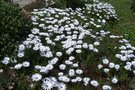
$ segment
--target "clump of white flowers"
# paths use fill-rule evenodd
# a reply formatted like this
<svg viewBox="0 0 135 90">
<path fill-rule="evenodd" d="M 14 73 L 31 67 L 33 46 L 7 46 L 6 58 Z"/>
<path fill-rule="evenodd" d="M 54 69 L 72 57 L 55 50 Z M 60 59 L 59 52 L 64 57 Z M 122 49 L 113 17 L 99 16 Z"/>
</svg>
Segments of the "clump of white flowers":
<svg viewBox="0 0 135 90">
<path fill-rule="evenodd" d="M 10 58 L 9 57 L 5 57 L 2 61 L 2 63 L 6 65 L 9 64 L 10 60 Z"/>
<path fill-rule="evenodd" d="M 88 77 L 84 77 L 86 78 L 83 78 L 84 85 L 87 86 L 89 84 L 90 80 L 90 78 Z"/>
</svg>

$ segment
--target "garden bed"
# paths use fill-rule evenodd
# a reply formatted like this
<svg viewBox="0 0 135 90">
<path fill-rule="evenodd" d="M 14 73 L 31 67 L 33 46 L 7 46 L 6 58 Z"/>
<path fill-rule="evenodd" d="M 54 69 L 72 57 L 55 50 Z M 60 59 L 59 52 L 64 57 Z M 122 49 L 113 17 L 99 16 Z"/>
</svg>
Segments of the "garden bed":
<svg viewBox="0 0 135 90">
<path fill-rule="evenodd" d="M 117 4 L 110 0 L 110 1 L 115 7 L 108 3 L 104 2 L 98 2 L 97 0 L 86 2 L 80 9 L 80 6 L 74 7 L 67 5 L 66 0 L 65 1 L 65 5 L 62 5 L 61 2 L 56 2 L 51 5 L 50 3 L 46 8 L 34 9 L 31 13 L 31 23 L 33 24 L 31 28 L 31 33 L 27 35 L 25 40 L 21 39 L 22 41 L 16 46 L 15 53 L 11 55 L 7 53 L 4 59 L 2 60 L 0 77 L 2 78 L 3 83 L 0 83 L 2 89 L 9 88 L 20 90 L 38 90 L 42 89 L 47 90 L 53 89 L 60 90 L 134 90 L 128 86 L 134 76 L 135 72 L 135 49 L 133 40 L 134 36 L 129 37 L 128 33 L 132 33 L 130 32 L 121 33 L 122 30 L 121 25 L 127 25 L 120 21 L 124 20 L 127 21 L 131 19 L 125 17 L 122 13 L 118 12 L 118 16 L 115 10 L 117 8 L 119 8 L 120 3 L 127 3 L 126 1 L 117 1 Z M 31 10 L 31 7 L 27 6 L 29 11 Z M 54 8 L 56 4 L 58 8 Z M 124 10 L 128 10 L 126 7 Z"/>
</svg>

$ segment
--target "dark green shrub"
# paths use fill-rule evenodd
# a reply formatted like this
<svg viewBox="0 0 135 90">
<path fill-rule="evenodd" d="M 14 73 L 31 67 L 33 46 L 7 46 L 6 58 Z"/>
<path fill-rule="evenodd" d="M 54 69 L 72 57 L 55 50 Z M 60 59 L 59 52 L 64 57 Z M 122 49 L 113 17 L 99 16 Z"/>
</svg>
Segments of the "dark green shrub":
<svg viewBox="0 0 135 90">
<path fill-rule="evenodd" d="M 90 0 L 57 0 L 55 4 L 53 5 L 52 6 L 52 7 L 63 8 L 67 8 L 72 7 L 70 8 L 75 9 L 79 7 L 84 7 L 86 2 L 89 3 L 92 1 Z"/>
<path fill-rule="evenodd" d="M 30 26 L 28 25 L 30 25 L 27 19 L 23 18 L 21 14 L 20 9 L 19 9 L 14 5 L 10 3 L 3 1 L 5 0 L 0 0 L 0 59 L 2 59 L 5 55 L 6 54 L 10 54 L 8 55 L 12 54 L 15 48 L 15 46 L 17 43 L 18 42 L 25 39 L 25 38 L 30 31 Z"/>
<path fill-rule="evenodd" d="M 14 0 L 3 0 L 6 2 L 12 2 Z"/>
<path fill-rule="evenodd" d="M 135 0 L 132 0 L 132 3 L 131 10 L 132 8 L 135 13 Z"/>
<path fill-rule="evenodd" d="M 44 8 L 45 6 L 45 0 L 36 0 L 36 1 L 31 3 L 28 5 L 24 6 L 24 9 L 27 11 L 33 11 L 33 9 Z"/>
<path fill-rule="evenodd" d="M 67 1 L 67 5 L 65 6 L 70 7 L 74 9 L 78 7 L 83 7 L 85 5 L 85 1 L 83 0 L 65 0 Z"/>
<path fill-rule="evenodd" d="M 65 0 L 58 0 L 54 2 L 56 3 L 52 5 L 51 6 L 51 7 L 58 8 L 66 8 L 67 1 Z"/>
</svg>

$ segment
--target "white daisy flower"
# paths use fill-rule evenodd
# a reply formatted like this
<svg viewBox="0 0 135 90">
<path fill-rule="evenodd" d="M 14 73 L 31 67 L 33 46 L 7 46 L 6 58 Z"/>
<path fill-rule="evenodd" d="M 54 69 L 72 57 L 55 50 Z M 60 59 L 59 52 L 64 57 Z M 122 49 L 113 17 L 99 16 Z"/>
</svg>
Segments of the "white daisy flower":
<svg viewBox="0 0 135 90">
<path fill-rule="evenodd" d="M 56 56 L 61 57 L 62 56 L 62 52 L 56 52 Z"/>
<path fill-rule="evenodd" d="M 102 60 L 103 64 L 109 64 L 109 60 L 106 58 Z"/>
<path fill-rule="evenodd" d="M 30 66 L 30 62 L 26 61 L 22 63 L 22 66 L 25 67 L 29 67 Z"/>
<path fill-rule="evenodd" d="M 108 73 L 110 70 L 107 68 L 105 68 L 104 71 L 106 73 Z"/>
<path fill-rule="evenodd" d="M 19 54 L 18 52 L 17 57 L 21 58 L 24 57 L 24 53 L 22 52 L 20 53 Z"/>
<path fill-rule="evenodd" d="M 114 68 L 115 66 L 115 64 L 111 62 L 110 64 L 109 62 L 109 68 Z"/>
<path fill-rule="evenodd" d="M 9 59 L 9 57 L 5 57 L 2 61 L 2 63 L 6 65 L 9 64 L 10 57 Z"/>
<path fill-rule="evenodd" d="M 107 85 L 103 85 L 102 88 L 104 90 L 112 90 L 111 86 Z"/>
<path fill-rule="evenodd" d="M 66 85 L 64 83 L 60 83 L 58 87 L 58 90 L 66 90 Z"/>
<path fill-rule="evenodd" d="M 116 84 L 117 82 L 118 84 L 118 80 L 115 76 L 113 79 L 112 77 L 112 83 Z"/>
<path fill-rule="evenodd" d="M 49 70 L 51 70 L 55 67 L 51 64 L 49 64 L 45 67 Z"/>
<path fill-rule="evenodd" d="M 104 66 L 100 64 L 99 64 L 98 67 L 98 69 L 100 69 Z"/>
<path fill-rule="evenodd" d="M 120 65 L 118 64 L 116 64 L 115 67 L 116 70 L 119 70 L 120 69 Z"/>
<path fill-rule="evenodd" d="M 72 77 L 73 75 L 74 77 L 75 73 L 74 69 L 70 69 L 68 73 L 68 75 Z"/>
<path fill-rule="evenodd" d="M 77 68 L 76 73 L 80 75 L 81 74 L 84 72 L 80 69 L 78 69 Z"/>
<path fill-rule="evenodd" d="M 83 79 L 84 85 L 87 86 L 90 80 L 90 78 L 86 77 L 84 78 Z"/>
<path fill-rule="evenodd" d="M 25 50 L 25 46 L 22 44 L 20 45 L 19 46 L 19 51 L 21 51 Z"/>
<path fill-rule="evenodd" d="M 20 64 L 16 64 L 14 67 L 14 69 L 21 69 L 22 65 L 23 64 L 18 63 Z"/>
<path fill-rule="evenodd" d="M 32 78 L 33 81 L 40 81 L 42 79 L 42 75 L 38 73 L 34 73 L 36 74 L 33 74 L 31 78 Z"/>
<path fill-rule="evenodd" d="M 62 65 L 59 65 L 60 70 L 65 70 L 66 69 L 66 65 L 64 64 L 60 64 Z"/>
<path fill-rule="evenodd" d="M 92 86 L 96 87 L 100 85 L 99 84 L 96 80 L 93 80 L 90 82 Z"/>
</svg>

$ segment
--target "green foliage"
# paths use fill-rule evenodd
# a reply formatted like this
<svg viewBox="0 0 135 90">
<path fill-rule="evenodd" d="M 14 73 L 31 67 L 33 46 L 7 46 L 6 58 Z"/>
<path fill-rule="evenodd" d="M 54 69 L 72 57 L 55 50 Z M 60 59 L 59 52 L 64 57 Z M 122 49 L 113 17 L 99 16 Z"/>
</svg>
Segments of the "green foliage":
<svg viewBox="0 0 135 90">
<path fill-rule="evenodd" d="M 53 6 L 52 4 L 52 7 L 63 8 L 70 8 L 75 9 L 79 7 L 82 8 L 80 7 L 84 7 L 86 2 L 89 3 L 93 1 L 91 0 L 57 0 Z"/>
<path fill-rule="evenodd" d="M 12 2 L 14 0 L 3 0 L 6 2 Z"/>
<path fill-rule="evenodd" d="M 85 5 L 85 1 L 83 0 L 66 0 L 67 2 L 67 7 L 70 7 L 74 9 L 78 7 L 83 7 Z"/>
<path fill-rule="evenodd" d="M 66 8 L 66 2 L 67 4 L 66 0 L 58 0 L 54 3 L 56 4 L 54 4 L 50 7 L 62 8 Z"/>
<path fill-rule="evenodd" d="M 5 57 L 5 54 L 10 54 L 8 55 L 12 54 L 17 43 L 18 42 L 22 40 L 24 40 L 24 39 L 30 31 L 29 23 L 28 20 L 27 20 L 24 18 L 22 16 L 19 9 L 14 5 L 10 3 L 4 2 L 6 1 L 1 0 L 0 3 L 0 47 L 1 45 L 0 52 L 0 58 L 1 60 L 4 55 Z"/>
<path fill-rule="evenodd" d="M 134 12 L 135 10 L 135 0 L 132 0 L 132 4 L 131 9 L 133 9 Z"/>
<path fill-rule="evenodd" d="M 130 9 L 132 2 L 132 0 L 121 0 L 117 1 L 111 0 L 108 1 L 109 0 L 104 0 L 106 1 L 109 3 L 110 3 L 114 6 L 120 20 L 119 20 L 118 24 L 112 26 L 111 24 L 110 26 L 109 24 L 108 29 L 111 29 L 113 33 L 117 34 L 117 35 L 119 34 L 120 36 L 120 34 L 124 36 L 124 38 L 128 39 L 134 46 L 135 44 L 135 33 L 134 35 L 135 31 L 135 16 L 134 12 Z"/>
<path fill-rule="evenodd" d="M 36 0 L 36 1 L 29 4 L 24 7 L 25 10 L 29 11 L 33 11 L 33 9 L 44 8 L 45 6 L 45 0 Z"/>
</svg>

